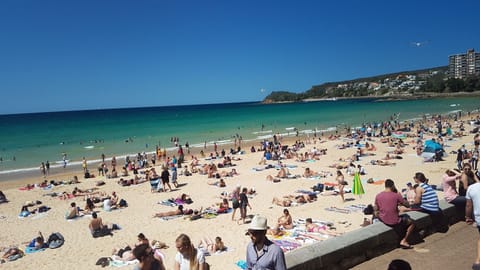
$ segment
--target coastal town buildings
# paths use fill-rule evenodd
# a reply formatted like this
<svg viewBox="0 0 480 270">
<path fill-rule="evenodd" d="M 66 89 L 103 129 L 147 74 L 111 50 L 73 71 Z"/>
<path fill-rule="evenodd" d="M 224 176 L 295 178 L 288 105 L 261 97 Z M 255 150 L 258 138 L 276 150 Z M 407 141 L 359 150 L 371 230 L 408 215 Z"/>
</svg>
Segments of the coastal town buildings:
<svg viewBox="0 0 480 270">
<path fill-rule="evenodd" d="M 474 49 L 469 49 L 466 53 L 462 54 L 449 55 L 448 76 L 450 78 L 465 79 L 466 77 L 474 75 L 480 75 L 480 53 L 474 51 Z"/>
</svg>

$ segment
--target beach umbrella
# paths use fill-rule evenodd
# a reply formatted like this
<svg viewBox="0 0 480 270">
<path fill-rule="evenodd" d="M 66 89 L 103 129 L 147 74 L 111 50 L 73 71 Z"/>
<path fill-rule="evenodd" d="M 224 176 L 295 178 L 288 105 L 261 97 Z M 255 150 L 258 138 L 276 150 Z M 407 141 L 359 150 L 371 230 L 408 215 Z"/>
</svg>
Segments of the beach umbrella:
<svg viewBox="0 0 480 270">
<path fill-rule="evenodd" d="M 363 186 L 361 182 L 360 176 L 359 173 L 355 173 L 353 181 L 353 186 L 352 193 L 355 195 L 361 195 L 365 193 Z"/>
</svg>

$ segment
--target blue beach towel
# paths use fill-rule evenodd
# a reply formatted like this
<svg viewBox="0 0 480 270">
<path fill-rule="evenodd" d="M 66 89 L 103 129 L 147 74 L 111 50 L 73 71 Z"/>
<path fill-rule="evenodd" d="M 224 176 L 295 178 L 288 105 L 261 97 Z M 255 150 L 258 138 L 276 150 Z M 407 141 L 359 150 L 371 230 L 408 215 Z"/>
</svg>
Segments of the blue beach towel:
<svg viewBox="0 0 480 270">
<path fill-rule="evenodd" d="M 34 253 L 39 251 L 43 251 L 47 248 L 35 249 L 34 247 L 30 247 L 28 245 L 25 249 L 25 253 L 28 254 Z"/>
<path fill-rule="evenodd" d="M 247 269 L 247 264 L 245 260 L 240 260 L 235 263 L 240 269 Z"/>
</svg>

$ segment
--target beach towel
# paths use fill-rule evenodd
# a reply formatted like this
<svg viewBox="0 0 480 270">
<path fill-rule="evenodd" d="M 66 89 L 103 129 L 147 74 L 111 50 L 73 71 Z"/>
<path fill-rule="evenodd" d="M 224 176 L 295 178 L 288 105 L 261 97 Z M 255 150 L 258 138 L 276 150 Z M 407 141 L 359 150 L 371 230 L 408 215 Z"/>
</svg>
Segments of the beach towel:
<svg viewBox="0 0 480 270">
<path fill-rule="evenodd" d="M 363 212 L 363 211 L 367 206 L 363 204 L 353 204 L 355 205 L 350 205 L 343 208 L 346 209 L 347 209 L 353 212 Z"/>
<path fill-rule="evenodd" d="M 214 253 L 212 254 L 215 255 L 219 255 L 232 251 L 236 250 L 233 248 L 226 247 L 222 250 L 218 250 Z"/>
<path fill-rule="evenodd" d="M 21 253 L 13 255 L 12 255 L 7 258 L 8 261 L 14 261 L 18 259 L 23 257 L 24 255 Z"/>
<path fill-rule="evenodd" d="M 160 217 L 159 220 L 166 221 L 179 218 L 183 216 L 184 215 L 176 215 L 172 216 Z"/>
<path fill-rule="evenodd" d="M 301 246 L 301 244 L 292 241 L 284 240 L 277 240 L 275 239 L 271 241 L 278 246 L 285 252 L 287 252 L 295 249 Z"/>
<path fill-rule="evenodd" d="M 334 225 L 334 223 L 330 221 L 318 220 L 312 220 L 312 224 L 313 223 L 320 225 L 324 225 L 329 226 L 329 227 Z M 305 224 L 307 219 L 299 218 L 295 220 L 294 219 L 294 223 L 301 224 Z"/>
<path fill-rule="evenodd" d="M 235 265 L 236 265 L 241 269 L 247 269 L 247 264 L 245 260 L 240 260 L 236 262 Z"/>
<path fill-rule="evenodd" d="M 112 256 L 109 261 L 109 265 L 115 267 L 122 267 L 130 265 L 133 265 L 139 263 L 139 261 L 137 259 L 129 261 L 125 261 L 117 260 Z"/>
<path fill-rule="evenodd" d="M 28 245 L 25 249 L 25 253 L 27 254 L 31 254 L 39 251 L 43 251 L 47 248 L 35 249 L 34 247 L 30 247 Z"/>
<path fill-rule="evenodd" d="M 328 207 L 324 209 L 327 211 L 330 211 L 340 213 L 346 214 L 350 214 L 352 212 L 348 209 L 335 207 L 333 205 L 332 207 Z"/>
<path fill-rule="evenodd" d="M 47 216 L 49 214 L 45 212 L 41 212 L 43 213 L 39 213 L 35 215 L 33 215 L 32 214 L 31 219 L 37 220 L 35 219 L 40 219 Z"/>
<path fill-rule="evenodd" d="M 157 203 L 160 204 L 168 206 L 173 206 L 171 207 L 177 206 L 177 203 L 174 201 L 170 199 L 166 200 L 164 200 Z"/>
</svg>

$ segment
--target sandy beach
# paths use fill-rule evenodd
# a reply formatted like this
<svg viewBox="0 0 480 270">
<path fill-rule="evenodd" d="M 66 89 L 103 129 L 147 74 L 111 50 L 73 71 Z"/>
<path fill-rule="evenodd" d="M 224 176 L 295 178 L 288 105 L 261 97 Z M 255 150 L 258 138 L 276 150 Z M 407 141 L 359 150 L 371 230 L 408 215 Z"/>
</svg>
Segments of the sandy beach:
<svg viewBox="0 0 480 270">
<path fill-rule="evenodd" d="M 274 226 L 284 207 L 272 204 L 273 197 L 295 194 L 297 190 L 310 190 L 317 183 L 335 182 L 336 169 L 328 166 L 355 155 L 357 148 L 337 149 L 339 145 L 354 141 L 343 137 L 333 140 L 325 138 L 314 143 L 312 138 L 284 138 L 282 144 L 291 146 L 297 140 L 305 142 L 305 148 L 298 149 L 299 153 L 309 152 L 313 149 L 327 149 L 326 155 L 321 155 L 317 161 L 301 162 L 291 159 L 282 160 L 289 168 L 291 174 L 301 176 L 293 179 L 282 179 L 278 184 L 266 180 L 267 175 L 276 175 L 278 171 L 274 168 L 257 171 L 252 169 L 266 166 L 258 164 L 264 152 L 249 153 L 250 145 L 244 146 L 245 154 L 234 156 L 242 160 L 234 160 L 235 168 L 239 175 L 224 178 L 227 187 L 222 188 L 206 183 L 211 180 L 205 175 L 179 176 L 178 181 L 181 186 L 171 192 L 152 193 L 149 182 L 124 188 L 117 183 L 118 179 L 106 179 L 102 176 L 83 180 L 81 168 L 63 173 L 58 172 L 46 179 L 71 179 L 76 174 L 82 183 L 71 185 L 60 185 L 48 190 L 37 188 L 30 190 L 17 189 L 28 184 L 39 183 L 44 179 L 39 175 L 0 183 L 0 187 L 10 202 L 0 204 L 0 212 L 2 228 L 0 232 L 0 247 L 17 246 L 23 249 L 22 242 L 31 241 L 40 230 L 46 237 L 54 232 L 60 232 L 65 238 L 65 244 L 57 249 L 48 249 L 29 254 L 15 261 L 2 264 L 3 269 L 86 269 L 101 268 L 94 264 L 100 257 L 111 257 L 113 249 L 136 243 L 138 234 L 142 233 L 150 240 L 160 240 L 170 247 L 161 251 L 166 254 L 165 265 L 168 269 L 173 269 L 175 253 L 175 239 L 181 232 L 189 235 L 196 246 L 203 237 L 213 238 L 220 236 L 229 250 L 205 257 L 212 269 L 240 269 L 234 264 L 240 260 L 245 260 L 245 250 L 250 238 L 244 235 L 249 225 L 233 222 L 231 213 L 221 214 L 213 218 L 203 218 L 193 221 L 183 217 L 167 220 L 152 217 L 155 213 L 174 210 L 174 206 L 168 206 L 157 203 L 186 193 L 191 196 L 193 203 L 184 207 L 195 209 L 206 208 L 221 202 L 220 195 L 224 192 L 230 193 L 237 185 L 255 189 L 256 193 L 249 198 L 252 209 L 248 209 L 248 215 L 260 214 L 267 217 L 270 226 Z M 370 161 L 382 159 L 395 148 L 375 137 L 370 140 L 378 149 L 367 153 L 375 155 L 363 156 L 355 163 L 363 166 L 368 174 L 361 176 L 365 194 L 358 196 L 349 193 L 345 194 L 346 202 L 342 202 L 340 196 L 319 196 L 315 202 L 288 207 L 294 220 L 309 218 L 333 223 L 336 233 L 345 233 L 362 228 L 364 214 L 354 209 L 373 202 L 376 194 L 385 189 L 381 180 L 389 178 L 394 180 L 399 190 L 405 188 L 407 182 L 411 182 L 415 172 L 424 172 L 431 184 L 439 185 L 444 171 L 456 167 L 456 154 L 449 154 L 465 144 L 468 151 L 473 148 L 473 135 L 468 133 L 473 128 L 465 122 L 464 136 L 444 140 L 446 156 L 441 162 L 425 162 L 415 153 L 415 137 L 408 137 L 402 140 L 407 144 L 400 159 L 393 159 L 395 166 L 372 165 Z M 104 222 L 117 224 L 122 228 L 109 236 L 93 239 L 88 228 L 91 217 L 86 216 L 70 221 L 64 217 L 72 201 L 82 208 L 86 205 L 83 196 L 65 200 L 46 195 L 50 193 L 71 192 L 74 188 L 87 189 L 93 188 L 99 179 L 107 182 L 97 190 L 110 194 L 114 191 L 128 203 L 128 207 L 107 212 L 98 207 L 98 215 Z M 23 218 L 18 217 L 22 205 L 27 201 L 38 201 L 51 208 L 48 212 Z M 317 172 L 328 172 L 327 177 L 315 179 L 301 177 L 307 167 Z M 349 213 L 326 210 L 332 207 L 350 209 Z M 448 119 L 453 131 L 457 131 L 459 123 Z M 343 171 L 351 189 L 354 176 L 349 176 Z M 424 140 L 438 136 L 432 133 L 424 135 Z M 307 245 L 312 242 L 300 239 L 297 243 Z M 201 164 L 207 164 L 213 161 L 199 158 Z M 366 183 L 369 178 L 373 179 L 377 184 Z M 133 265 L 126 265 L 123 269 L 133 269 Z M 425 124 L 434 128 L 434 123 L 430 121 Z M 267 161 L 274 166 L 278 161 Z M 161 166 L 156 166 L 157 173 L 161 171 Z M 442 193 L 438 192 L 439 199 L 443 199 Z M 230 171 L 231 167 L 219 170 Z M 241 216 L 238 210 L 235 219 Z M 185 164 L 190 162 L 189 156 Z"/>
</svg>

